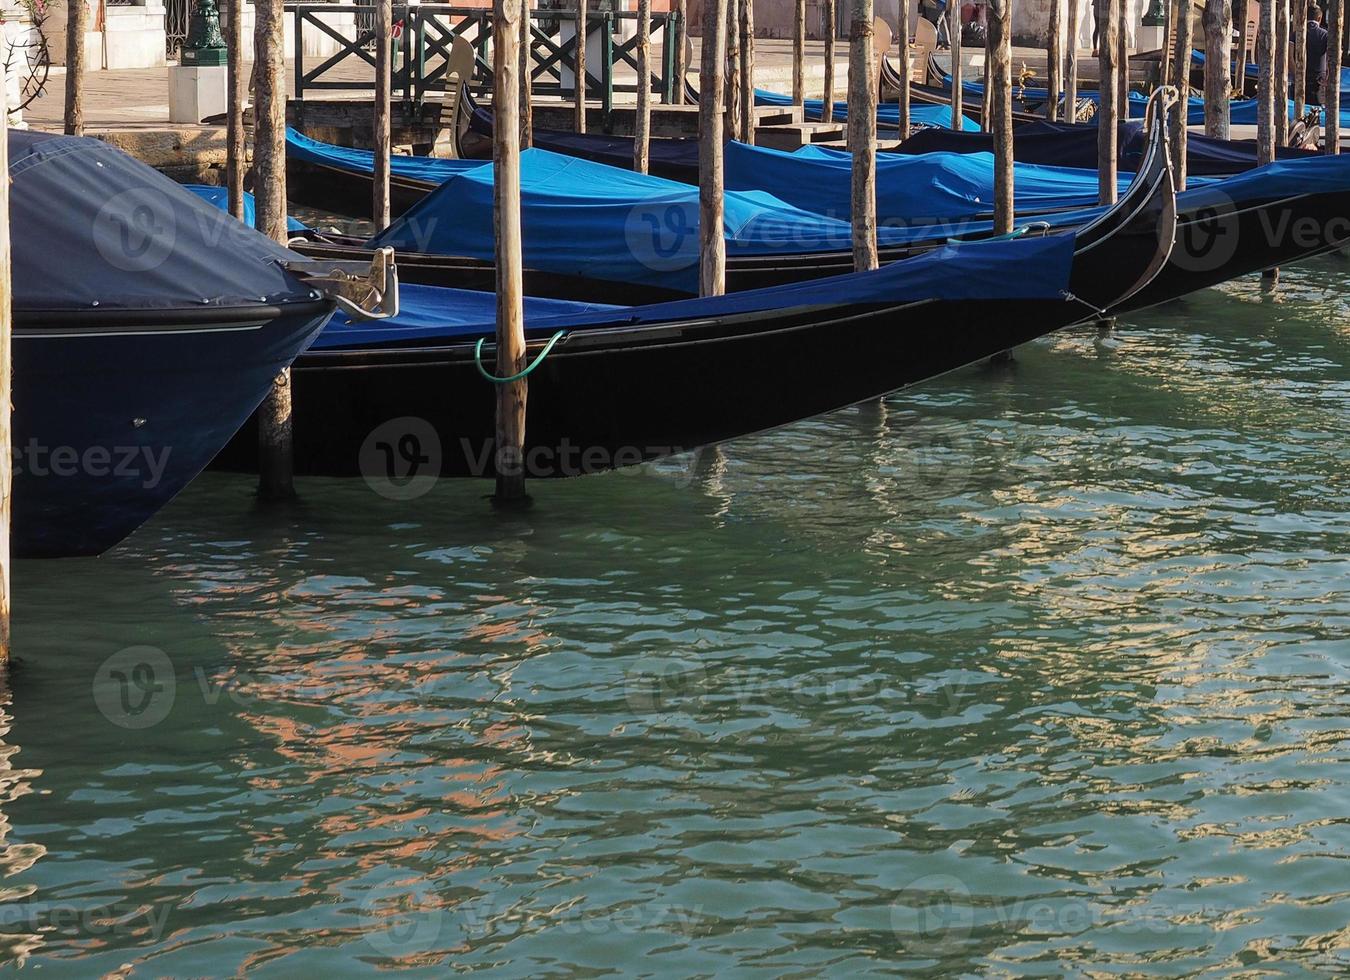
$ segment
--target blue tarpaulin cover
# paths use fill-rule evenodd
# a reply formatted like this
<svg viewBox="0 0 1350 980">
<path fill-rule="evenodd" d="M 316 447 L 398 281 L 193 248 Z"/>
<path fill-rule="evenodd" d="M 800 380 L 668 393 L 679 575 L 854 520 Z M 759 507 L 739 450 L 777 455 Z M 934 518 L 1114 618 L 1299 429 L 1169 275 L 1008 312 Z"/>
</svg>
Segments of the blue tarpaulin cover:
<svg viewBox="0 0 1350 980">
<path fill-rule="evenodd" d="M 834 277 L 791 285 L 639 307 L 617 307 L 552 300 L 526 300 L 526 328 L 533 336 L 563 330 L 661 323 L 754 312 L 858 304 L 893 304 L 934 300 L 998 300 L 1058 298 L 1068 285 L 1073 260 L 1074 236 L 1058 236 L 949 246 L 872 272 Z M 491 337 L 495 330 L 495 298 L 491 294 L 433 287 L 402 286 L 400 316 L 387 321 L 355 323 L 337 320 L 323 331 L 312 350 L 363 347 L 402 342 Z M 893 325 L 899 331 L 911 325 L 901 316 Z"/>
<path fill-rule="evenodd" d="M 531 148 L 522 153 L 522 202 L 525 262 L 528 267 L 549 272 L 656 285 L 697 293 L 699 190 L 688 185 Z M 493 259 L 493 165 L 481 163 L 448 180 L 370 241 L 372 247 L 391 246 L 399 250 Z M 780 255 L 850 250 L 852 246 L 851 223 L 796 208 L 762 191 L 729 191 L 725 196 L 725 228 L 729 255 Z M 882 245 L 910 240 L 903 229 L 881 228 L 879 238 Z"/>
<path fill-rule="evenodd" d="M 877 161 L 877 220 L 928 223 L 991 213 L 994 205 L 993 153 L 942 153 L 920 155 L 880 154 Z M 729 190 L 761 189 L 796 207 L 845 220 L 851 219 L 852 185 L 852 153 L 826 147 L 804 147 L 792 153 L 731 142 L 726 150 L 726 182 Z M 1020 211 L 1094 206 L 1100 198 L 1096 171 L 1019 163 L 1014 166 L 1015 207 Z M 1130 175 L 1120 178 L 1121 191 L 1129 186 Z"/>
<path fill-rule="evenodd" d="M 915 103 L 910 106 L 911 125 L 925 125 L 938 128 L 951 128 L 951 107 L 936 105 L 927 105 Z M 795 104 L 791 96 L 760 89 L 755 89 L 755 100 L 757 105 L 786 107 Z M 877 120 L 880 125 L 894 127 L 899 126 L 899 109 L 897 103 L 880 103 L 877 108 Z M 804 116 L 807 121 L 820 121 L 823 117 L 824 99 L 806 99 L 804 105 Z M 846 102 L 834 101 L 833 120 L 843 123 L 847 119 L 848 107 Z M 979 131 L 978 123 L 968 117 L 962 116 L 962 130 Z"/>
<path fill-rule="evenodd" d="M 9 130 L 10 227 L 21 230 L 22 247 L 13 249 L 14 309 L 19 312 L 112 309 L 132 310 L 227 308 L 310 301 L 311 292 L 278 264 L 298 256 L 229 217 L 157 171 L 100 140 Z"/>
<path fill-rule="evenodd" d="M 316 165 L 369 174 L 373 172 L 373 151 L 336 146 L 312 139 L 288 126 L 286 133 L 286 152 L 288 158 Z M 438 185 L 456 174 L 484 165 L 482 160 L 451 160 L 427 157 L 396 155 L 391 155 L 391 173 L 396 176 Z"/>
<path fill-rule="evenodd" d="M 211 185 L 187 184 L 186 188 L 203 200 L 220 210 L 228 213 L 228 188 Z M 244 192 L 243 200 L 244 212 L 244 222 L 251 227 L 257 228 L 256 203 L 252 193 Z M 296 218 L 288 216 L 287 223 L 288 230 L 292 232 L 302 232 L 307 230 L 306 226 Z"/>
</svg>

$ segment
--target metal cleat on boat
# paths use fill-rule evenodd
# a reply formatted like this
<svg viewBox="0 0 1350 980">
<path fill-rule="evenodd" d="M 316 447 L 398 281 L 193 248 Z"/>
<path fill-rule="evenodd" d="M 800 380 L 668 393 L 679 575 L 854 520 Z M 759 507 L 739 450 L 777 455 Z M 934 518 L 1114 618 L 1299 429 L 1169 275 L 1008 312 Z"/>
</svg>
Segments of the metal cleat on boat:
<svg viewBox="0 0 1350 980">
<path fill-rule="evenodd" d="M 368 265 L 360 260 L 296 260 L 285 263 L 287 270 L 330 298 L 343 313 L 355 320 L 363 321 L 388 319 L 397 316 L 399 311 L 399 285 L 394 249 L 385 247 L 376 249 Z"/>
</svg>

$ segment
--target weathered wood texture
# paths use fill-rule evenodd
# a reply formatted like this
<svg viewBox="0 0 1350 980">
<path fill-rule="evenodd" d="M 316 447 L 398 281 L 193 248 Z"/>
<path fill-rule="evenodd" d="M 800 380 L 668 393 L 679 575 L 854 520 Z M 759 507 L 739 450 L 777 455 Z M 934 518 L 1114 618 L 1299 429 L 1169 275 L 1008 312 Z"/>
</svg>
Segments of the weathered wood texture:
<svg viewBox="0 0 1350 980">
<path fill-rule="evenodd" d="M 1193 14 L 1190 0 L 1177 0 L 1175 10 L 1176 28 L 1172 64 L 1173 75 L 1170 83 L 1177 88 L 1181 101 L 1169 120 L 1169 145 L 1177 188 L 1182 191 L 1186 185 L 1186 152 L 1188 133 L 1186 101 L 1189 91 L 1191 52 L 1193 48 Z M 1127 103 L 1122 103 L 1122 113 Z"/>
<path fill-rule="evenodd" d="M 588 0 L 577 0 L 577 20 L 576 24 L 577 40 L 573 66 L 575 89 L 574 132 L 586 133 L 586 113 L 585 109 L 587 84 L 586 47 L 588 16 Z"/>
<path fill-rule="evenodd" d="M 650 39 L 651 0 L 638 0 L 638 17 L 636 43 L 637 79 L 636 114 L 633 163 L 635 172 L 645 174 L 649 172 L 651 113 Z"/>
<path fill-rule="evenodd" d="M 1231 87 L 1230 47 L 1232 32 L 1230 0 L 1206 0 L 1202 21 L 1204 26 L 1206 59 L 1204 70 L 1205 129 L 1207 136 L 1227 140 L 1230 136 L 1230 103 Z M 1184 106 L 1178 108 L 1178 114 L 1184 113 Z"/>
<path fill-rule="evenodd" d="M 83 112 L 83 93 L 85 65 L 85 35 L 88 28 L 88 7 L 84 0 L 67 0 L 66 70 L 65 91 L 64 132 L 68 135 L 82 136 L 84 131 Z"/>
<path fill-rule="evenodd" d="M 836 0 L 824 0 L 822 12 L 824 40 L 824 77 L 822 95 L 824 101 L 822 121 L 826 123 L 833 123 L 834 111 L 836 76 L 835 68 L 837 24 Z"/>
<path fill-rule="evenodd" d="M 242 221 L 244 217 L 244 181 L 246 162 L 244 112 L 248 97 L 248 78 L 241 68 L 244 60 L 243 0 L 227 0 L 227 131 L 226 182 L 229 212 Z"/>
<path fill-rule="evenodd" d="M 1119 10 L 1122 0 L 1104 0 L 1105 20 L 1100 37 L 1100 100 L 1098 110 L 1098 145 L 1099 201 L 1103 204 L 1115 203 L 1117 191 L 1117 126 L 1118 122 L 1117 93 L 1118 89 L 1115 83 L 1117 40 L 1119 25 Z"/>
<path fill-rule="evenodd" d="M 494 0 L 494 211 L 496 278 L 496 370 L 498 377 L 511 377 L 524 370 L 526 347 L 524 329 L 521 213 L 520 114 L 519 55 L 522 0 Z M 527 399 L 526 379 L 496 384 L 496 501 L 504 503 L 522 502 L 526 496 L 523 452 Z"/>
<path fill-rule="evenodd" d="M 11 645 L 11 563 L 12 477 L 13 441 L 11 416 L 12 366 L 12 274 L 9 211 L 9 179 L 0 180 L 0 457 L 6 465 L 0 466 L 0 664 L 9 663 Z M 0 111 L 0 174 L 8 175 L 8 157 L 7 144 L 8 114 Z M 0 92 L 8 91 L 6 66 L 0 58 Z"/>
<path fill-rule="evenodd" d="M 1078 47 L 1076 40 L 1079 24 L 1079 4 L 1074 0 L 1069 0 L 1068 8 L 1067 39 L 1067 56 L 1065 90 L 1065 119 L 1071 123 L 1077 123 L 1077 113 L 1076 106 L 1078 91 L 1079 64 Z"/>
<path fill-rule="evenodd" d="M 1258 96 L 1257 150 L 1258 163 L 1263 165 L 1273 161 L 1276 135 L 1275 110 L 1275 45 L 1274 41 L 1275 19 L 1275 0 L 1261 0 L 1257 30 Z"/>
<path fill-rule="evenodd" d="M 910 39 L 912 31 L 909 19 L 909 3 L 899 3 L 897 35 L 900 76 L 898 99 L 898 118 L 897 137 L 903 141 L 909 135 L 910 121 L 910 83 L 911 79 L 910 56 Z M 830 10 L 833 11 L 833 0 L 828 0 Z"/>
<path fill-rule="evenodd" d="M 1338 154 L 1340 137 L 1339 127 L 1340 93 L 1339 81 L 1342 62 L 1342 48 L 1333 40 L 1341 35 L 1344 19 L 1343 0 L 1328 0 L 1327 15 L 1327 28 L 1330 42 L 1327 54 L 1327 80 L 1324 86 L 1324 115 L 1326 120 L 1324 138 L 1324 149 L 1327 154 Z"/>
<path fill-rule="evenodd" d="M 519 88 L 520 92 L 521 142 L 522 149 L 533 146 L 533 46 L 531 28 L 532 18 L 530 4 L 533 0 L 522 0 L 521 6 Z"/>
<path fill-rule="evenodd" d="M 794 15 L 793 74 L 793 100 L 795 105 L 803 105 L 805 101 L 805 60 L 806 38 L 806 19 L 807 5 L 806 0 L 796 0 Z"/>
<path fill-rule="evenodd" d="M 874 80 L 874 0 L 852 0 L 852 16 L 850 33 L 848 143 L 852 156 L 852 233 L 855 270 L 869 271 L 878 267 L 876 209 L 876 162 L 877 142 L 876 106 L 878 94 Z"/>
<path fill-rule="evenodd" d="M 723 104 L 727 0 L 705 0 L 699 81 L 700 97 L 700 175 L 699 186 L 700 216 L 700 294 L 704 296 L 722 295 L 725 291 L 726 250 L 724 232 L 724 191 Z"/>
<path fill-rule="evenodd" d="M 990 87 L 993 91 L 992 116 L 989 127 L 993 138 L 994 158 L 994 231 L 998 234 L 1007 234 L 1013 230 L 1014 212 L 1014 196 L 1011 15 L 1012 0 L 988 0 L 988 19 L 990 62 Z"/>
<path fill-rule="evenodd" d="M 286 88 L 284 76 L 282 0 L 259 0 L 255 8 L 254 126 L 255 202 L 258 230 L 283 245 L 287 241 L 285 133 Z M 295 497 L 293 474 L 292 393 L 289 368 L 277 376 L 270 394 L 258 411 L 259 457 L 259 497 L 265 500 L 285 500 Z"/>
<path fill-rule="evenodd" d="M 755 45 L 754 0 L 739 0 L 739 18 L 740 50 L 739 112 L 740 130 L 738 138 L 745 144 L 753 145 L 755 141 L 755 103 L 754 99 L 755 83 Z"/>
<path fill-rule="evenodd" d="M 1065 0 L 1050 0 L 1051 5 L 1049 15 L 1047 53 L 1047 86 L 1051 97 L 1047 103 L 1046 112 L 1048 120 L 1055 121 L 1059 120 L 1059 107 L 1058 94 L 1062 89 L 1062 13 Z"/>
<path fill-rule="evenodd" d="M 1289 0 L 1276 0 L 1274 29 L 1275 53 L 1274 59 L 1275 71 L 1274 117 L 1276 147 L 1287 144 L 1289 126 L 1288 113 L 1289 79 L 1289 48 L 1290 20 Z"/>
<path fill-rule="evenodd" d="M 960 3 L 948 3 L 948 26 L 950 41 L 951 65 L 950 69 L 951 81 L 951 128 L 958 133 L 962 128 L 963 105 L 962 100 L 963 78 Z"/>
<path fill-rule="evenodd" d="M 373 187 L 372 214 L 377 230 L 387 228 L 390 221 L 390 192 L 391 112 L 392 72 L 391 68 L 392 0 L 376 0 L 375 85 L 373 103 L 373 127 L 374 131 L 373 150 Z"/>
</svg>

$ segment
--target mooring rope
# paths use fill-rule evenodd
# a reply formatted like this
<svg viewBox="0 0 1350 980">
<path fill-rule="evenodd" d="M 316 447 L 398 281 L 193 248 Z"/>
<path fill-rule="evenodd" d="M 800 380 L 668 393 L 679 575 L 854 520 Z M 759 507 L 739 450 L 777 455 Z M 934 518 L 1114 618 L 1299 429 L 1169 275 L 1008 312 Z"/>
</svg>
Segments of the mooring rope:
<svg viewBox="0 0 1350 980">
<path fill-rule="evenodd" d="M 496 384 L 506 384 L 525 379 L 543 362 L 557 343 L 567 335 L 567 331 L 559 330 L 551 337 L 535 360 L 521 371 L 508 377 L 498 377 L 487 371 L 483 365 L 481 354 L 486 338 L 480 338 L 477 342 L 475 349 L 475 364 L 480 374 L 487 380 Z"/>
</svg>

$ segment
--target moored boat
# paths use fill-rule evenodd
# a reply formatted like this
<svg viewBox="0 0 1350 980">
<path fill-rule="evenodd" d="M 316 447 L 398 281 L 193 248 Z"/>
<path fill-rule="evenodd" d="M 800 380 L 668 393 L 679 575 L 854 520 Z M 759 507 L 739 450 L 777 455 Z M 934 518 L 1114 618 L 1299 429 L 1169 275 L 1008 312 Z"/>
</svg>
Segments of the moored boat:
<svg viewBox="0 0 1350 980">
<path fill-rule="evenodd" d="M 16 557 L 59 557 L 100 554 L 135 530 L 198 474 L 264 398 L 274 377 L 314 338 L 332 313 L 334 301 L 285 269 L 297 256 L 213 208 L 160 174 L 98 140 L 9 131 L 11 231 L 14 241 L 13 552 Z"/>
</svg>

